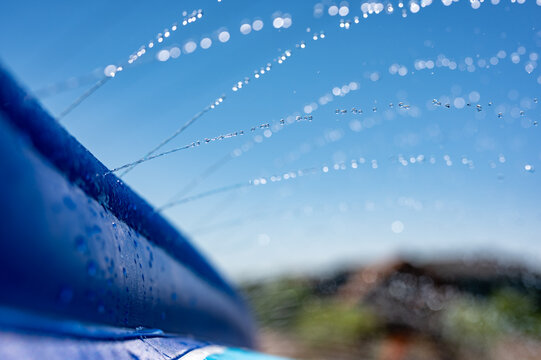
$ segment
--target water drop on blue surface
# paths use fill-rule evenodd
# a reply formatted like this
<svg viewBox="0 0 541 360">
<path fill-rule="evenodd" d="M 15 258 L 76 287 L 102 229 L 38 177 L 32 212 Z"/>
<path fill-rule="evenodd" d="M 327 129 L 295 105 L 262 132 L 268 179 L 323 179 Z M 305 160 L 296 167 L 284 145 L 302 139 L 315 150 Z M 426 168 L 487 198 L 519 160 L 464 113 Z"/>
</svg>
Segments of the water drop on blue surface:
<svg viewBox="0 0 541 360">
<path fill-rule="evenodd" d="M 73 297 L 73 290 L 69 287 L 63 287 L 60 291 L 58 297 L 59 302 L 63 304 L 68 304 L 72 301 Z"/>
<path fill-rule="evenodd" d="M 74 201 L 68 196 L 66 196 L 63 198 L 63 202 L 66 207 L 71 210 L 75 210 L 76 209 L 76 205 Z"/>
<path fill-rule="evenodd" d="M 89 263 L 87 265 L 87 272 L 89 276 L 95 276 L 97 272 L 97 267 L 95 262 L 93 261 L 89 261 Z"/>
<path fill-rule="evenodd" d="M 78 252 L 83 254 L 87 252 L 88 251 L 88 247 L 86 241 L 86 239 L 82 236 L 77 236 L 75 239 L 75 243 L 76 249 Z"/>
</svg>

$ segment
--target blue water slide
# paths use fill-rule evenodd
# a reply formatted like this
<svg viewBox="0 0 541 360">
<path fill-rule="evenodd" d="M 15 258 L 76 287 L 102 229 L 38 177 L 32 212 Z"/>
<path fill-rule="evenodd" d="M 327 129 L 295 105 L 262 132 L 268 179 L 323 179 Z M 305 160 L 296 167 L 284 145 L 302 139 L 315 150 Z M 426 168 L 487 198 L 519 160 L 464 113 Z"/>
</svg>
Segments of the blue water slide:
<svg viewBox="0 0 541 360">
<path fill-rule="evenodd" d="M 232 346 L 250 349 L 255 346 L 255 328 L 249 310 L 239 295 L 179 231 L 172 226 L 145 201 L 114 175 L 42 108 L 32 95 L 20 87 L 4 67 L 0 66 L 0 241 L 0 355 L 2 359 L 39 358 L 63 359 L 94 358 L 185 358 L 245 358 L 253 353 L 227 348 Z M 48 353 L 43 358 L 39 348 Z"/>
</svg>

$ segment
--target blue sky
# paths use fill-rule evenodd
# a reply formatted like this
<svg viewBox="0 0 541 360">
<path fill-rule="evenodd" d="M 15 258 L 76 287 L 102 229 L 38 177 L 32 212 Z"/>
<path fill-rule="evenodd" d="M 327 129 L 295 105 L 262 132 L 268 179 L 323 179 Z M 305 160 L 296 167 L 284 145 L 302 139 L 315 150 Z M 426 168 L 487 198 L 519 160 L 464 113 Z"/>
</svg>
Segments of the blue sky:
<svg viewBox="0 0 541 360">
<path fill-rule="evenodd" d="M 131 1 L 55 2 L 20 1 L 0 4 L 0 60 L 36 94 L 51 113 L 57 115 L 101 78 L 107 65 L 123 66 L 123 70 L 61 120 L 61 124 L 111 169 L 138 159 L 198 112 L 224 94 L 227 98 L 162 149 L 168 149 L 244 129 L 248 134 L 185 150 L 139 165 L 123 179 L 152 204 L 159 207 L 221 157 L 249 142 L 264 140 L 199 183 L 190 195 L 263 177 L 268 183 L 203 198 L 168 209 L 163 213 L 229 276 L 236 279 L 296 271 L 315 271 L 345 263 L 372 262 L 400 254 L 431 256 L 475 254 L 503 254 L 533 262 L 541 258 L 541 193 L 537 169 L 541 169 L 540 121 L 541 75 L 538 66 L 541 49 L 541 6 L 534 1 L 523 1 L 434 3 L 381 3 L 383 11 L 363 16 L 363 10 L 377 9 L 376 3 L 317 1 L 206 1 L 135 2 Z M 315 166 L 317 173 L 288 180 L 270 181 L 272 177 Z M 280 119 L 311 111 L 314 120 L 279 126 Z M 203 9 L 202 18 L 182 27 L 183 13 Z M 240 27 L 258 20 L 263 21 L 263 28 L 242 35 Z M 145 44 L 145 54 L 131 65 L 126 61 Z M 291 19 L 290 27 L 275 28 L 275 18 Z M 279 123 L 275 128 L 250 132 L 251 126 Z M 233 87 L 247 76 L 252 80 L 236 92 Z M 156 35 L 168 29 L 171 35 L 158 44 Z M 256 79 L 253 72 L 264 70 L 269 62 L 273 68 Z M 204 37 L 213 42 L 207 50 L 200 46 Z M 218 34 L 228 32 L 229 40 L 221 43 Z M 362 114 L 351 113 L 353 107 L 364 110 Z M 347 109 L 347 113 L 336 115 L 336 109 Z M 55 92 L 51 85 L 68 90 Z M 282 65 L 274 60 L 287 56 Z M 170 26 L 179 22 L 176 32 Z"/>
</svg>

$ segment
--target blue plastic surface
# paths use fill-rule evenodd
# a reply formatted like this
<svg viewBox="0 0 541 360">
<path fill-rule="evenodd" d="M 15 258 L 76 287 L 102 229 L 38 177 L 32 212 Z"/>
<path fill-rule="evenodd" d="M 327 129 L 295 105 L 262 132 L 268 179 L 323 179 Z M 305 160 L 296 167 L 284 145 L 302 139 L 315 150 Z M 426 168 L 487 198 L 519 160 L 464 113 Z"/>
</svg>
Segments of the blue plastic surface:
<svg viewBox="0 0 541 360">
<path fill-rule="evenodd" d="M 0 68 L 0 199 L 0 307 L 61 319 L 135 329 L 141 327 L 160 329 L 165 332 L 193 336 L 199 339 L 231 345 L 250 347 L 254 345 L 254 326 L 249 312 L 240 297 L 193 247 L 188 241 L 143 200 L 113 175 L 101 176 L 108 170 L 70 135 Z M 61 330 L 53 321 L 49 332 Z M 19 316 L 21 325 L 32 321 Z"/>
</svg>

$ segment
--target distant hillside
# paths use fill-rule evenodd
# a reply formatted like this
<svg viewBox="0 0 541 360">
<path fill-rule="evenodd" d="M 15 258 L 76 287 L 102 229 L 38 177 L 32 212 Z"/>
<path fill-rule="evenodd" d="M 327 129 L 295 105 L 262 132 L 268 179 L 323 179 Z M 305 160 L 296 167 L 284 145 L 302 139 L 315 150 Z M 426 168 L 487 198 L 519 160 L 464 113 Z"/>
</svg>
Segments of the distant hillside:
<svg viewBox="0 0 541 360">
<path fill-rule="evenodd" d="M 541 351 L 541 276 L 520 265 L 505 264 L 492 260 L 477 259 L 472 261 L 450 260 L 427 263 L 416 263 L 400 260 L 338 272 L 318 277 L 284 277 L 265 282 L 245 283 L 242 288 L 254 310 L 262 330 L 261 342 L 266 351 L 298 358 L 330 358 L 357 359 L 357 358 L 394 360 L 415 358 L 450 359 L 493 359 L 508 353 L 528 359 L 530 346 Z"/>
</svg>

